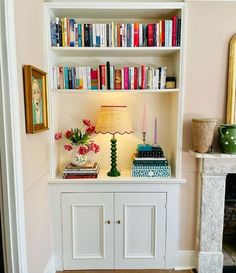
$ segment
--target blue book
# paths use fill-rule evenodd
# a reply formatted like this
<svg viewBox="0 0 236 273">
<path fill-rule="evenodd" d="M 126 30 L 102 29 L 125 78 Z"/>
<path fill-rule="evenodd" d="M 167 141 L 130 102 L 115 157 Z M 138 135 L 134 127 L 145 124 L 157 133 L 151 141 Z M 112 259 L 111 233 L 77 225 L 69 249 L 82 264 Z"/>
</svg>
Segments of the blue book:
<svg viewBox="0 0 236 273">
<path fill-rule="evenodd" d="M 75 31 L 74 27 L 75 21 L 74 19 L 69 19 L 69 26 L 70 42 L 70 47 L 74 47 L 75 45 Z"/>
<path fill-rule="evenodd" d="M 72 79 L 72 89 L 75 89 L 75 85 L 76 75 L 75 67 L 71 67 Z"/>
<path fill-rule="evenodd" d="M 64 83 L 65 89 L 69 89 L 69 78 L 68 71 L 68 67 L 64 67 Z"/>
<path fill-rule="evenodd" d="M 82 47 L 82 24 L 78 23 L 77 30 L 78 28 L 78 47 Z"/>
<path fill-rule="evenodd" d="M 127 24 L 127 47 L 131 47 L 132 43 L 131 45 L 132 40 L 131 42 L 131 37 L 132 25 L 131 24 Z"/>
<path fill-rule="evenodd" d="M 52 47 L 56 47 L 57 45 L 57 31 L 56 22 L 52 20 L 51 20 L 50 24 L 51 32 L 51 45 Z"/>
</svg>

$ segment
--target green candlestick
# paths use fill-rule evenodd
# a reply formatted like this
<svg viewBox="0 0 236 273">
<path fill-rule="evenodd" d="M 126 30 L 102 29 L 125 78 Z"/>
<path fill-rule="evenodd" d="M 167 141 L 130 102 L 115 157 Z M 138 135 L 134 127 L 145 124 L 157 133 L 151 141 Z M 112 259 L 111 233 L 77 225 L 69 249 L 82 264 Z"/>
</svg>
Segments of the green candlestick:
<svg viewBox="0 0 236 273">
<path fill-rule="evenodd" d="M 109 172 L 107 174 L 108 176 L 115 177 L 120 176 L 120 172 L 118 171 L 116 167 L 117 167 L 116 160 L 117 157 L 116 152 L 117 148 L 116 147 L 116 143 L 117 141 L 114 135 L 113 136 L 111 140 L 111 168 Z"/>
</svg>

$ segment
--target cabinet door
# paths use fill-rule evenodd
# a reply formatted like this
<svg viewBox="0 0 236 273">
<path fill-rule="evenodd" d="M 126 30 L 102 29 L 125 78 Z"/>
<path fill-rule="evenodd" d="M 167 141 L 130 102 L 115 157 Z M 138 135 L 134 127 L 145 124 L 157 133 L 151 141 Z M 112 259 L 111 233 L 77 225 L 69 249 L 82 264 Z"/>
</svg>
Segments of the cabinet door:
<svg viewBox="0 0 236 273">
<path fill-rule="evenodd" d="M 165 238 L 166 216 L 166 193 L 120 193 L 115 195 L 115 268 L 165 268 Z"/>
<path fill-rule="evenodd" d="M 97 269 L 101 268 L 106 269 L 114 268 L 113 233 L 114 228 L 113 219 L 113 194 L 109 193 L 66 193 L 62 195 L 62 213 L 63 235 L 63 253 L 64 269 Z"/>
</svg>

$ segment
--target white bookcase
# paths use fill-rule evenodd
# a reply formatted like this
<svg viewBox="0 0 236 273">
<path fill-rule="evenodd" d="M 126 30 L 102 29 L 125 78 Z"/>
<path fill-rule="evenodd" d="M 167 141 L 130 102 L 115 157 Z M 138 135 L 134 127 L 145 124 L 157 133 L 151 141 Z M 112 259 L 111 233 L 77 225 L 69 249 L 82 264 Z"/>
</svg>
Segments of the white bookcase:
<svg viewBox="0 0 236 273">
<path fill-rule="evenodd" d="M 154 120 L 157 116 L 158 126 L 158 142 L 163 148 L 172 169 L 172 178 L 181 178 L 181 163 L 183 112 L 183 101 L 184 37 L 184 3 L 178 3 L 111 3 L 105 2 L 99 3 L 71 2 L 73 3 L 53 2 L 45 3 L 46 15 L 46 37 L 47 45 L 46 49 L 48 62 L 50 115 L 51 119 L 50 126 L 52 134 L 52 151 L 51 178 L 59 177 L 62 170 L 69 161 L 69 155 L 54 141 L 54 133 L 68 128 L 77 127 L 83 118 L 88 118 L 95 122 L 99 107 L 105 104 L 127 105 L 135 133 L 131 136 L 124 136 L 118 137 L 118 164 L 121 170 L 129 170 L 131 165 L 131 156 L 135 152 L 136 146 L 142 139 L 142 109 L 146 103 L 148 121 L 147 128 L 147 141 L 152 144 Z M 80 18 L 82 22 L 90 23 L 129 22 L 155 22 L 159 19 L 169 19 L 175 14 L 182 19 L 181 47 L 140 47 L 128 48 L 107 47 L 101 48 L 91 47 L 51 47 L 50 26 L 50 19 L 56 17 Z M 70 65 L 91 66 L 106 63 L 106 61 L 122 66 L 129 65 L 166 66 L 168 75 L 175 76 L 177 80 L 176 89 L 162 90 L 120 90 L 100 91 L 68 90 L 52 90 L 52 68 L 56 65 Z M 109 163 L 110 147 L 109 136 L 101 136 L 97 135 L 96 140 L 101 146 L 101 152 L 95 158 L 100 164 L 101 169 L 109 169 Z"/>
<path fill-rule="evenodd" d="M 45 6 L 45 23 L 46 55 L 48 67 L 49 97 L 51 140 L 51 176 L 49 180 L 50 200 L 54 242 L 54 249 L 56 269 L 143 268 L 174 268 L 174 257 L 178 249 L 179 207 L 179 194 L 180 186 L 184 181 L 181 177 L 181 172 L 184 82 L 183 77 L 184 65 L 185 3 L 125 2 L 57 2 L 47 2 Z M 57 17 L 79 18 L 85 23 L 135 22 L 146 23 L 155 22 L 159 19 L 170 19 L 174 14 L 181 18 L 181 46 L 177 47 L 97 48 L 89 48 L 51 47 L 50 26 L 50 19 Z M 101 151 L 94 159 L 99 162 L 101 169 L 98 179 L 84 181 L 73 179 L 62 180 L 61 172 L 70 159 L 69 154 L 54 139 L 54 133 L 78 126 L 84 117 L 90 119 L 95 123 L 99 107 L 107 104 L 127 105 L 134 131 L 133 135 L 118 136 L 118 166 L 121 170 L 121 176 L 117 178 L 108 177 L 106 173 L 110 166 L 110 135 L 96 135 L 96 141 L 101 147 Z M 52 82 L 52 68 L 56 65 L 65 65 L 96 66 L 107 62 L 120 66 L 131 65 L 166 66 L 168 75 L 177 77 L 176 89 L 149 90 L 115 90 L 99 91 L 71 90 L 54 90 Z M 154 120 L 157 116 L 158 142 L 163 149 L 172 169 L 172 178 L 130 178 L 131 156 L 135 151 L 138 143 L 142 141 L 142 119 L 144 103 L 147 110 L 147 142 L 152 143 L 154 132 Z M 86 236 L 94 237 L 96 245 L 86 245 L 82 230 L 87 230 Z M 139 231 L 147 240 L 137 242 Z M 129 233 L 135 226 L 139 226 L 136 233 Z M 143 224 L 139 217 L 148 220 Z M 135 240 L 138 248 L 132 248 Z M 95 226 L 94 233 L 90 226 L 91 224 Z M 106 206 L 114 209 L 105 210 Z M 122 215 L 126 210 L 128 215 Z M 110 213 L 108 219 L 106 213 Z"/>
</svg>

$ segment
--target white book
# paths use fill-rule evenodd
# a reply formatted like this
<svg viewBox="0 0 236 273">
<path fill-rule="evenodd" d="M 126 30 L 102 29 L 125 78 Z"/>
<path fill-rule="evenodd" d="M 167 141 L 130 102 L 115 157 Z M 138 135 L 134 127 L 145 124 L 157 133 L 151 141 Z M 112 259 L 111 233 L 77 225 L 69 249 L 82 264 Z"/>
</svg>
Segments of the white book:
<svg viewBox="0 0 236 273">
<path fill-rule="evenodd" d="M 107 47 L 107 31 L 106 24 L 103 24 L 104 32 L 104 47 Z"/>
<path fill-rule="evenodd" d="M 93 43 L 93 47 L 96 47 L 96 24 L 93 24 L 92 27 L 92 31 Z"/>
<path fill-rule="evenodd" d="M 109 24 L 109 47 L 112 47 L 112 24 Z"/>
<path fill-rule="evenodd" d="M 169 25 L 168 20 L 165 20 L 165 47 L 168 47 L 169 45 L 169 26 L 168 28 Z"/>
<path fill-rule="evenodd" d="M 87 90 L 87 74 L 86 67 L 82 67 L 83 79 L 83 89 L 86 90 Z"/>
<path fill-rule="evenodd" d="M 100 43 L 101 47 L 105 47 L 105 37 L 104 34 L 105 36 L 104 24 L 100 24 Z"/>
<path fill-rule="evenodd" d="M 133 156 L 134 161 L 135 160 L 136 161 L 156 161 L 167 160 L 167 158 L 165 157 L 155 158 L 157 157 L 146 157 L 140 158 L 142 157 L 136 157 L 135 153 Z"/>
<path fill-rule="evenodd" d="M 114 80 L 115 70 L 114 72 L 115 68 L 113 64 L 111 64 L 110 67 L 110 89 L 113 90 L 114 90 Z"/>
<path fill-rule="evenodd" d="M 143 25 L 141 24 L 139 24 L 139 47 L 142 47 L 143 45 Z"/>
<path fill-rule="evenodd" d="M 53 89 L 57 89 L 57 69 L 54 65 L 53 70 Z"/>
<path fill-rule="evenodd" d="M 123 47 L 127 47 L 127 24 L 124 24 L 123 29 L 122 44 Z"/>
<path fill-rule="evenodd" d="M 138 89 L 141 89 L 142 83 L 142 71 L 141 67 L 138 67 Z"/>
<path fill-rule="evenodd" d="M 169 20 L 169 45 L 171 48 L 172 44 L 172 20 Z"/>
<path fill-rule="evenodd" d="M 86 74 L 87 78 L 87 89 L 90 90 L 91 90 L 91 68 L 90 67 L 86 67 L 86 72 L 87 76 Z"/>
<path fill-rule="evenodd" d="M 81 24 L 81 31 L 82 29 L 81 33 L 82 37 L 81 35 L 82 39 L 82 47 L 86 46 L 84 44 L 84 24 Z"/>
<path fill-rule="evenodd" d="M 59 67 L 56 67 L 57 79 L 57 89 L 60 89 L 60 78 L 59 71 Z"/>
<path fill-rule="evenodd" d="M 160 32 L 159 27 L 160 29 L 159 24 L 160 23 L 156 23 L 156 46 L 159 47 L 160 45 Z"/>
<path fill-rule="evenodd" d="M 84 84 L 83 83 L 83 74 L 82 67 L 78 67 L 79 75 L 79 88 L 82 89 L 83 89 Z"/>
<path fill-rule="evenodd" d="M 131 75 L 131 88 L 129 89 L 134 90 L 134 67 L 130 67 Z"/>
<path fill-rule="evenodd" d="M 134 47 L 134 23 L 132 23 L 131 26 L 131 47 Z"/>
<path fill-rule="evenodd" d="M 124 68 L 122 68 L 121 71 L 121 89 L 124 90 Z"/>
<path fill-rule="evenodd" d="M 100 46 L 101 45 L 97 44 L 97 42 L 100 38 L 100 25 L 99 24 L 95 24 L 95 30 L 96 42 L 96 46 Z"/>
<path fill-rule="evenodd" d="M 75 39 L 75 47 L 78 47 L 78 27 L 77 23 L 74 23 Z"/>
<path fill-rule="evenodd" d="M 111 33 L 112 31 L 111 35 L 112 43 L 112 47 L 116 46 L 115 45 L 114 36 L 115 26 L 113 21 L 111 24 L 111 31 L 112 29 Z"/>
<path fill-rule="evenodd" d="M 159 76 L 160 76 L 160 89 L 165 89 L 166 81 L 167 67 L 161 67 L 161 72 Z"/>
<path fill-rule="evenodd" d="M 153 89 L 158 89 L 158 70 L 157 69 L 153 69 Z"/>
<path fill-rule="evenodd" d="M 148 67 L 147 71 L 148 69 L 147 76 L 147 89 L 152 89 L 153 87 L 153 68 L 152 67 Z"/>
</svg>

